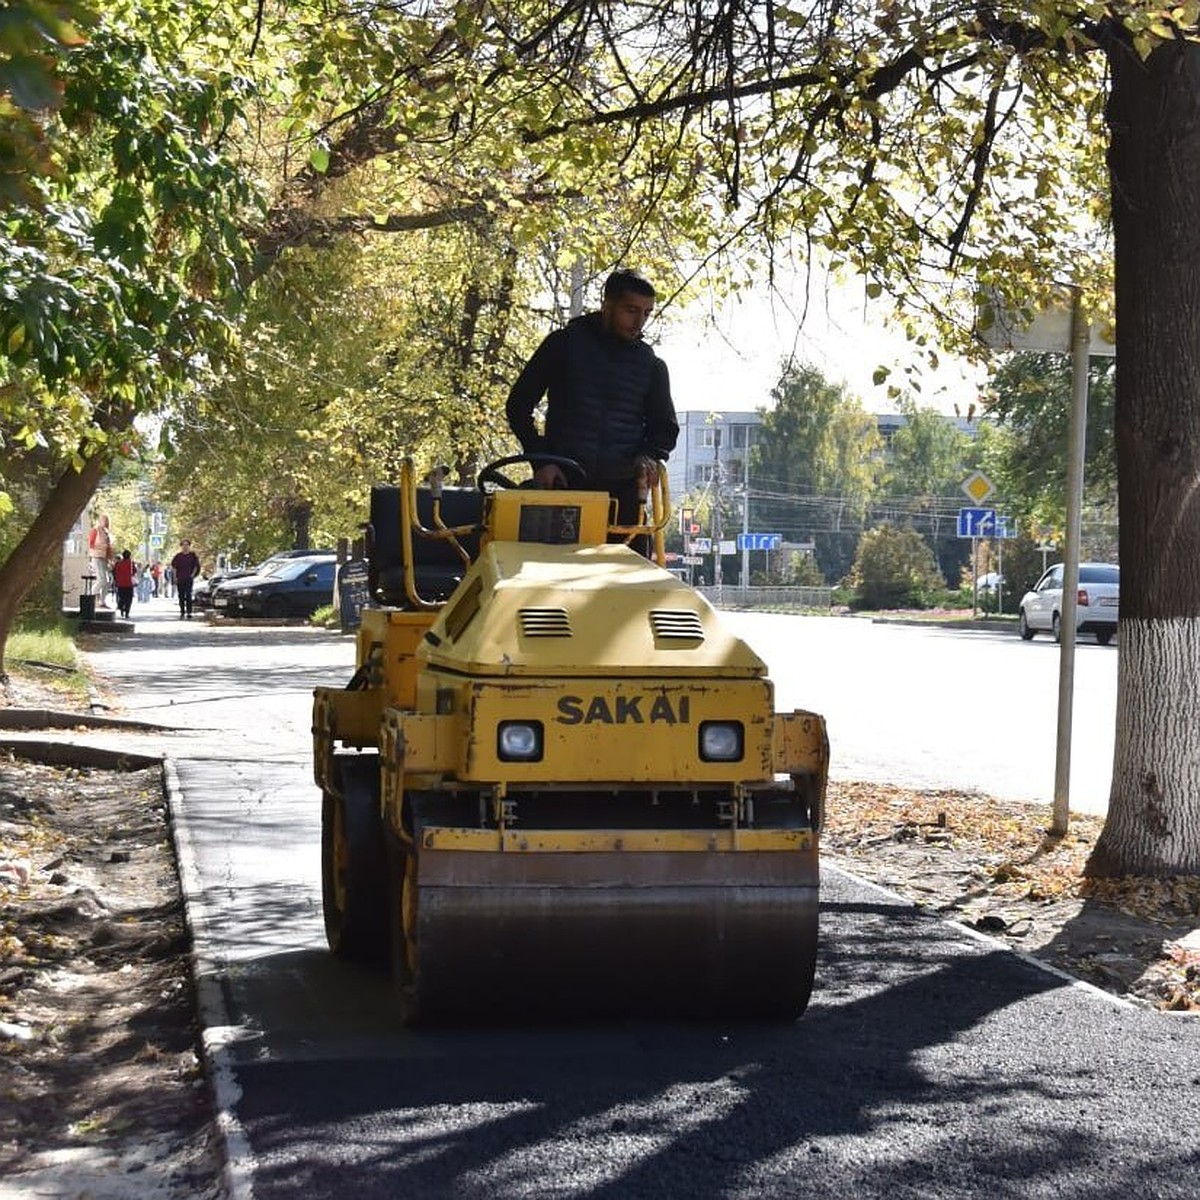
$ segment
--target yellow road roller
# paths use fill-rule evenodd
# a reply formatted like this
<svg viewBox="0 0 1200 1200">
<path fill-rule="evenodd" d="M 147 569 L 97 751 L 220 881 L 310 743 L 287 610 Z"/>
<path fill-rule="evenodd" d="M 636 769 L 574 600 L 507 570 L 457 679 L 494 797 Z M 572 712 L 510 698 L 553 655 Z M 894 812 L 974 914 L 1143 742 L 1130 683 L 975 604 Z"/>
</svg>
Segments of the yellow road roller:
<svg viewBox="0 0 1200 1200">
<path fill-rule="evenodd" d="M 405 1022 L 613 1016 L 796 1019 L 809 1001 L 818 947 L 818 846 L 829 759 L 824 720 L 810 711 L 776 713 L 764 662 L 728 630 L 707 600 L 663 567 L 663 530 L 670 515 L 665 476 L 650 492 L 642 525 L 620 528 L 608 493 L 514 484 L 514 476 L 553 458 L 514 455 L 483 468 L 477 488 L 444 488 L 405 463 L 398 486 L 373 488 L 367 538 L 369 604 L 361 612 L 354 673 L 344 687 L 316 689 L 313 721 L 315 778 L 321 791 L 324 929 L 335 955 L 390 964 Z"/>
</svg>

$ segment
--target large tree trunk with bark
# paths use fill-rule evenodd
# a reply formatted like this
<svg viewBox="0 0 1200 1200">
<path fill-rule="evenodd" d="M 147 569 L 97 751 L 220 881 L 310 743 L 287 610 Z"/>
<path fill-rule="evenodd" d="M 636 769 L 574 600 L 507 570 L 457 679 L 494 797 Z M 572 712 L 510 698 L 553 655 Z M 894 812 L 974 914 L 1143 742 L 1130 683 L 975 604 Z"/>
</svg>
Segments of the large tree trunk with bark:
<svg viewBox="0 0 1200 1200">
<path fill-rule="evenodd" d="M 1087 867 L 1090 874 L 1200 874 L 1200 219 L 1200 46 L 1182 40 L 1159 46 L 1145 63 L 1124 45 L 1110 50 L 1112 84 L 1108 112 L 1116 277 L 1116 427 L 1120 509 L 1121 612 L 1116 741 L 1108 820 Z"/>
<path fill-rule="evenodd" d="M 0 682 L 5 678 L 4 653 L 9 635 L 24 598 L 36 584 L 102 479 L 107 466 L 107 456 L 98 454 L 86 460 L 80 471 L 69 465 L 59 477 L 25 535 L 0 567 Z"/>
</svg>

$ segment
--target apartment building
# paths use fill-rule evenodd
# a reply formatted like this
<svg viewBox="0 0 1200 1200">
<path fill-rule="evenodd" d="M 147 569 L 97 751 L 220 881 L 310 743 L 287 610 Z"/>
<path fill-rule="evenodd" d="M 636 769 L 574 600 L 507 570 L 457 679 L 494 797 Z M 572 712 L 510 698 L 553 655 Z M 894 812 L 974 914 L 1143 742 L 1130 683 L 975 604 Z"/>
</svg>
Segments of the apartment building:
<svg viewBox="0 0 1200 1200">
<path fill-rule="evenodd" d="M 680 434 L 676 447 L 668 463 L 668 476 L 671 496 L 678 497 L 712 482 L 719 455 L 725 486 L 737 486 L 745 480 L 749 447 L 753 445 L 762 421 L 758 411 L 679 411 Z"/>
<path fill-rule="evenodd" d="M 761 414 L 756 411 L 727 411 L 697 410 L 677 412 L 680 428 L 677 445 L 668 463 L 668 476 L 671 496 L 678 497 L 712 482 L 719 457 L 724 485 L 731 489 L 745 483 L 749 448 L 755 444 L 762 422 Z M 878 413 L 875 419 L 886 449 L 895 433 L 906 421 L 904 414 Z M 947 416 L 947 420 L 969 436 L 974 438 L 978 427 L 975 421 L 958 416 Z"/>
</svg>

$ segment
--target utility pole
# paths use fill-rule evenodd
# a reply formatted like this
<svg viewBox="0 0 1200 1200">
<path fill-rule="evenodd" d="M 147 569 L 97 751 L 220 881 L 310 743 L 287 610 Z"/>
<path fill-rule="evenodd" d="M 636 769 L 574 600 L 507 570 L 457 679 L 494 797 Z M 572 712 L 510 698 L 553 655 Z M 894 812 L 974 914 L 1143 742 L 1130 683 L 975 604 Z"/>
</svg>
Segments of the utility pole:
<svg viewBox="0 0 1200 1200">
<path fill-rule="evenodd" d="M 746 442 L 744 450 L 743 491 L 743 540 L 741 582 L 741 588 L 743 592 L 748 588 L 750 580 L 748 536 L 750 530 L 749 515 L 749 502 L 750 498 L 749 479 L 749 431 L 747 430 Z"/>
<path fill-rule="evenodd" d="M 722 562 L 720 545 L 722 536 L 722 471 L 720 455 L 722 430 L 718 424 L 714 429 L 714 497 L 712 525 L 714 548 L 714 585 L 717 590 L 717 598 L 720 599 L 720 590 L 722 586 Z"/>
</svg>

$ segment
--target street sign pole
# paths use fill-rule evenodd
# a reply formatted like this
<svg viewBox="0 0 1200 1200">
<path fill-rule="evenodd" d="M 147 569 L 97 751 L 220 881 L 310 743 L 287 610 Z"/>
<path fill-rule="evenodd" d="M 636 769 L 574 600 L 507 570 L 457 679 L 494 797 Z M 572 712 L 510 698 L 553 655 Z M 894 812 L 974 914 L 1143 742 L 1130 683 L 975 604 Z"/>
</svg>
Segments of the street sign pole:
<svg viewBox="0 0 1200 1200">
<path fill-rule="evenodd" d="M 1089 356 L 1114 356 L 1115 344 L 1101 336 L 1094 337 L 1083 309 L 1081 288 L 1077 284 L 1062 289 L 1059 295 L 1070 298 L 1070 306 L 1058 302 L 1036 315 L 1032 323 L 990 301 L 980 306 L 979 332 L 984 343 L 996 349 L 1070 353 L 1072 368 L 1072 396 L 1067 453 L 1067 525 L 1064 552 L 1063 602 L 1055 789 L 1052 832 L 1060 835 L 1068 832 L 1071 719 L 1079 563 L 1081 555 L 1081 517 L 1085 451 Z M 1044 572 L 1048 548 L 1041 548 Z"/>
<path fill-rule="evenodd" d="M 1003 616 L 1003 588 L 1004 584 L 1003 567 L 1003 547 L 1005 538 L 1001 537 L 998 541 L 997 550 L 997 586 L 996 590 L 997 594 L 997 616 Z"/>
<path fill-rule="evenodd" d="M 972 538 L 973 589 L 972 587 L 973 599 L 973 618 L 977 617 L 978 613 L 978 550 L 979 538 Z"/>
<path fill-rule="evenodd" d="M 747 487 L 743 492 L 743 536 L 741 579 L 741 588 L 744 593 L 749 584 L 749 550 L 748 546 L 749 522 L 749 492 Z"/>
<path fill-rule="evenodd" d="M 722 499 L 721 461 L 720 456 L 722 431 L 720 425 L 716 425 L 713 430 L 714 440 L 714 498 L 711 524 L 713 539 L 716 550 L 714 560 L 714 581 L 717 605 L 720 606 L 722 599 L 722 561 L 720 545 L 723 534 L 721 509 Z"/>
<path fill-rule="evenodd" d="M 1090 327 L 1083 313 L 1080 288 L 1073 288 L 1071 340 L 1072 372 L 1072 403 L 1069 426 L 1067 469 L 1067 523 L 1064 561 L 1055 784 L 1051 831 L 1063 836 L 1069 828 L 1069 808 L 1073 694 L 1081 530 L 1082 495 L 1085 459 Z"/>
</svg>

